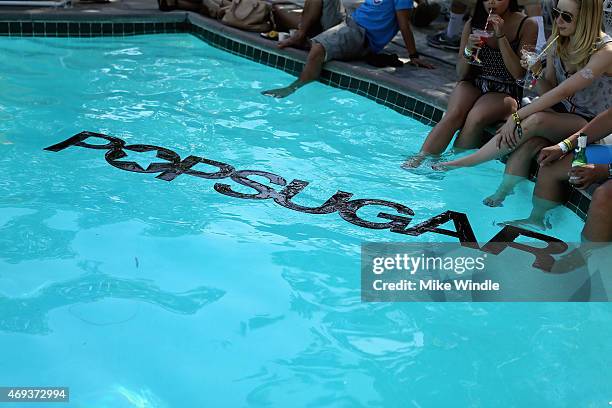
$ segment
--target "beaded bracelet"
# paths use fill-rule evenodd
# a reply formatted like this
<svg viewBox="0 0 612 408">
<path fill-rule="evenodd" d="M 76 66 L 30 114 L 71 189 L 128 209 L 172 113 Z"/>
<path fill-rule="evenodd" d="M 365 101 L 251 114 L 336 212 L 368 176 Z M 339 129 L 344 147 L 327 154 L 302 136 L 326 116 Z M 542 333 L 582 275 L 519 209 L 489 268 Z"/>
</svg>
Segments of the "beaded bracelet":
<svg viewBox="0 0 612 408">
<path fill-rule="evenodd" d="M 521 120 L 519 114 L 518 116 L 518 112 L 514 112 L 511 116 L 517 126 L 520 126 L 521 124 Z"/>
<path fill-rule="evenodd" d="M 516 127 L 516 129 L 518 132 L 519 139 L 522 139 L 523 135 L 522 126 L 519 124 L 517 124 Z"/>
</svg>

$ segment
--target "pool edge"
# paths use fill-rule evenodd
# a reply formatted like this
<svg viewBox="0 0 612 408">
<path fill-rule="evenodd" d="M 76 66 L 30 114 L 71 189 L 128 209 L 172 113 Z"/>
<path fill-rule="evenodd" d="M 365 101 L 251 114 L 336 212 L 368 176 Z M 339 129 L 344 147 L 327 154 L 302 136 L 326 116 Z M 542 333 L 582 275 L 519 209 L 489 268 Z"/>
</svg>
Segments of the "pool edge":
<svg viewBox="0 0 612 408">
<path fill-rule="evenodd" d="M 97 13 L 93 15 L 78 11 L 63 10 L 53 14 L 38 14 L 18 12 L 0 13 L 0 37 L 87 37 L 110 36 L 125 36 L 149 34 L 190 33 L 210 45 L 228 52 L 297 76 L 303 67 L 306 57 L 306 52 L 293 49 L 279 49 L 273 46 L 275 43 L 241 30 L 226 26 L 215 20 L 191 12 L 179 11 L 164 13 L 155 12 L 113 13 Z M 323 84 L 350 91 L 390 108 L 405 116 L 431 126 L 439 122 L 444 113 L 445 100 L 422 92 L 409 81 L 391 80 L 363 70 L 346 62 L 334 61 L 325 65 L 319 80 Z M 584 221 L 592 198 L 586 193 L 571 187 L 569 198 L 565 206 L 575 213 Z M 533 172 L 532 180 L 537 176 Z"/>
</svg>

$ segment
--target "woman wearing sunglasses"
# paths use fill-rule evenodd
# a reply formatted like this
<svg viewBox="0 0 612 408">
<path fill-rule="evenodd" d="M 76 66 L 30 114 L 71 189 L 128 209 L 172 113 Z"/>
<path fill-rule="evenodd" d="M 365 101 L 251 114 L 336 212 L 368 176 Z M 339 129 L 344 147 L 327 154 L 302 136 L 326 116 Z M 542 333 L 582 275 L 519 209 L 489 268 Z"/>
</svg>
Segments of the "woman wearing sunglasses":
<svg viewBox="0 0 612 408">
<path fill-rule="evenodd" d="M 494 194 L 483 201 L 486 205 L 499 206 L 517 183 L 527 177 L 532 160 L 542 147 L 556 143 L 580 129 L 589 121 L 612 105 L 612 38 L 601 31 L 603 8 L 602 0 L 560 0 L 554 11 L 555 19 L 551 39 L 558 38 L 547 58 L 546 68 L 537 83 L 537 91 L 542 96 L 512 115 L 489 142 L 475 153 L 456 160 L 439 164 L 436 168 L 444 170 L 458 167 L 473 166 L 510 153 L 502 183 Z"/>
<path fill-rule="evenodd" d="M 522 90 L 515 81 L 524 76 L 526 70 L 521 66 L 518 52 L 524 44 L 536 44 L 538 27 L 536 21 L 527 17 L 518 11 L 517 0 L 478 0 L 473 18 L 466 23 L 463 31 L 457 65 L 457 73 L 460 80 L 450 96 L 447 113 L 428 135 L 418 154 L 408 159 L 401 167 L 408 168 L 418 167 L 428 155 L 437 155 L 443 152 L 451 141 L 456 131 L 461 129 L 454 143 L 454 148 L 469 149 L 477 148 L 483 144 L 482 135 L 486 127 L 508 117 L 517 110 L 522 94 Z M 484 42 L 479 36 L 471 33 L 473 28 L 484 29 L 485 27 L 493 31 L 493 35 Z M 481 66 L 470 65 L 476 57 L 481 61 Z M 476 55 L 477 46 L 482 46 Z"/>
</svg>

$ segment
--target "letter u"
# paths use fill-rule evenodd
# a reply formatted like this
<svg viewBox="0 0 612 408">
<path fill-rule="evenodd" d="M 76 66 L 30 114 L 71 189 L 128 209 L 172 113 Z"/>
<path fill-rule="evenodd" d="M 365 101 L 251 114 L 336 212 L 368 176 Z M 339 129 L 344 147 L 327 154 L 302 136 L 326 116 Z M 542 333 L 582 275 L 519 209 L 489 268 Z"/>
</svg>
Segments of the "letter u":
<svg viewBox="0 0 612 408">
<path fill-rule="evenodd" d="M 301 192 L 310 183 L 300 180 L 294 180 L 282 190 L 278 194 L 273 200 L 279 205 L 289 209 L 305 213 L 314 214 L 329 214 L 338 211 L 354 194 L 341 191 L 337 192 L 321 205 L 317 207 L 308 207 L 296 204 L 291 201 L 291 199 Z"/>
</svg>

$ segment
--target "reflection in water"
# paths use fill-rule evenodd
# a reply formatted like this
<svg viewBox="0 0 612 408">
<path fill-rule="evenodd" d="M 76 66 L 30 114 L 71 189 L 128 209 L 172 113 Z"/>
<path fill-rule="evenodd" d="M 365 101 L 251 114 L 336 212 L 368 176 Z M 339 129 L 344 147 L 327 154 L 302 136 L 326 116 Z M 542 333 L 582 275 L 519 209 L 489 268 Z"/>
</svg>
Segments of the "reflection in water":
<svg viewBox="0 0 612 408">
<path fill-rule="evenodd" d="M 137 300 L 157 305 L 171 312 L 182 314 L 194 314 L 202 307 L 219 299 L 226 293 L 222 290 L 204 287 L 199 287 L 183 293 L 172 293 L 161 290 L 150 281 L 138 279 L 125 279 L 113 277 L 105 274 L 87 274 L 77 279 L 50 284 L 44 287 L 33 296 L 25 297 L 11 298 L 0 296 L 0 331 L 16 332 L 32 334 L 45 334 L 50 332 L 47 322 L 47 315 L 54 309 L 74 304 L 99 301 L 107 298 Z"/>
</svg>

